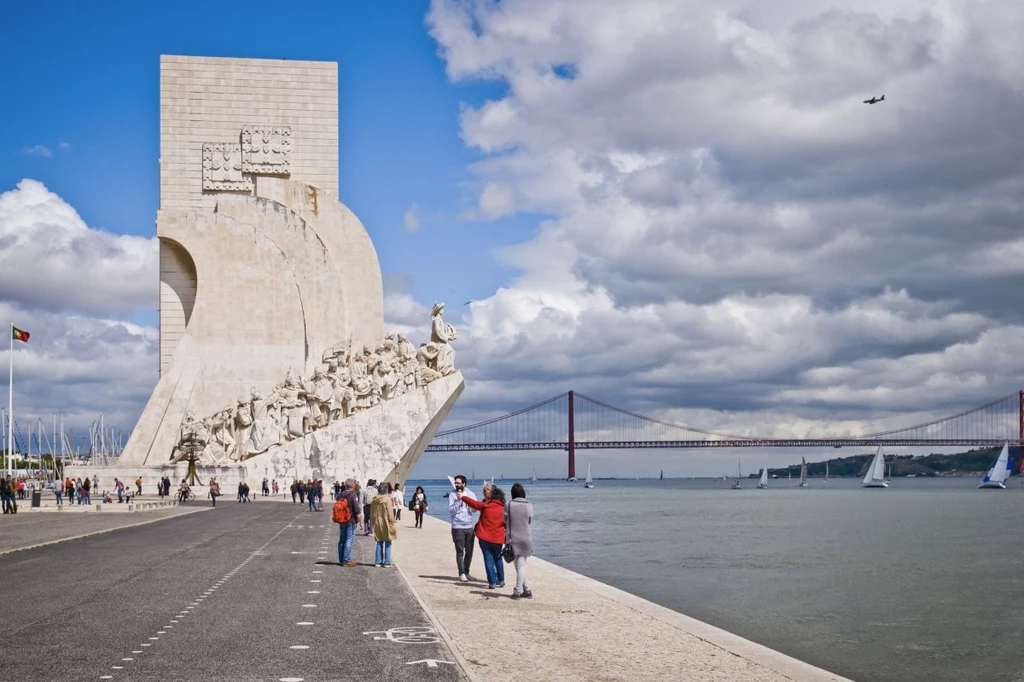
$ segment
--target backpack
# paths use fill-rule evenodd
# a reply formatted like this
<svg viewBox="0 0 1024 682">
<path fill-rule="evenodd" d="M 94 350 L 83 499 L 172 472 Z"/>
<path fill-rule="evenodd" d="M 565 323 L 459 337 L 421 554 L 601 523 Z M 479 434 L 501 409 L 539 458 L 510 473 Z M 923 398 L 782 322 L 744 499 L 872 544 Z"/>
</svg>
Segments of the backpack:
<svg viewBox="0 0 1024 682">
<path fill-rule="evenodd" d="M 332 511 L 332 519 L 334 523 L 343 524 L 351 523 L 352 518 L 351 507 L 348 500 L 344 496 L 335 502 Z"/>
</svg>

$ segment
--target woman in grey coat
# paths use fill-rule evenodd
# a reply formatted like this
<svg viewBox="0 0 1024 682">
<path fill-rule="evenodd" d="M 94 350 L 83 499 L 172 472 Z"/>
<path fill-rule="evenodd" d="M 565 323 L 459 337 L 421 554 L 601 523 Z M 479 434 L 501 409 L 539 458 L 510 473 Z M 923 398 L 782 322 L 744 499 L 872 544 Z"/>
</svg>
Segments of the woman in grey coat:
<svg viewBox="0 0 1024 682">
<path fill-rule="evenodd" d="M 504 520 L 506 528 L 506 544 L 511 544 L 515 554 L 516 585 L 510 598 L 515 599 L 525 598 L 529 599 L 534 596 L 527 583 L 526 561 L 533 553 L 531 529 L 530 525 L 532 520 L 533 508 L 531 503 L 526 500 L 526 493 L 524 487 L 519 483 L 515 483 L 511 489 L 511 501 L 504 509 Z"/>
</svg>

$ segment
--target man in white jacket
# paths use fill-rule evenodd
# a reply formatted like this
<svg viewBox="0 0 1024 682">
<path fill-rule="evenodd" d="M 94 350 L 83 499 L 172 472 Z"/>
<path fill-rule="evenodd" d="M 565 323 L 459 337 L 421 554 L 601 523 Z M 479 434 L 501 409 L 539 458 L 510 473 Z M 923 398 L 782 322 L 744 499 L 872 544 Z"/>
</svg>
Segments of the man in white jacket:
<svg viewBox="0 0 1024 682">
<path fill-rule="evenodd" d="M 459 499 L 457 493 L 461 493 L 470 498 L 476 500 L 474 493 L 466 488 L 467 478 L 463 475 L 459 475 L 454 478 L 455 492 L 448 495 L 448 508 L 451 520 L 451 529 L 453 542 L 455 546 L 457 567 L 460 580 L 464 582 L 471 580 L 470 569 L 473 554 L 475 522 L 474 517 L 475 511 Z"/>
</svg>

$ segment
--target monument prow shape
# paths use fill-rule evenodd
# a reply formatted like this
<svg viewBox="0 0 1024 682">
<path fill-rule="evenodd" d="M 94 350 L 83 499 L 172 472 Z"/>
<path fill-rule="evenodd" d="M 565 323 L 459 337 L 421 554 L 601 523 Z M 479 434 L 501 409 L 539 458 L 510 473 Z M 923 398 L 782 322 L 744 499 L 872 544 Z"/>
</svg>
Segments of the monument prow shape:
<svg viewBox="0 0 1024 682">
<path fill-rule="evenodd" d="M 184 462 L 191 457 L 203 482 L 216 475 L 222 486 L 245 481 L 256 490 L 264 476 L 286 487 L 294 479 L 404 481 L 464 387 L 450 343 L 458 336 L 435 305 L 429 341 L 417 350 L 404 335 L 384 335 L 382 282 L 378 258 L 368 233 L 355 215 L 337 199 L 337 65 L 313 62 L 165 57 L 161 59 L 161 205 L 156 218 L 161 254 L 161 376 L 117 464 L 122 478 L 169 476 L 175 485 L 184 477 Z M 310 118 L 310 91 L 322 100 L 320 123 Z M 209 81 L 219 83 L 208 103 L 200 93 Z M 225 105 L 224 91 L 239 96 Z"/>
</svg>

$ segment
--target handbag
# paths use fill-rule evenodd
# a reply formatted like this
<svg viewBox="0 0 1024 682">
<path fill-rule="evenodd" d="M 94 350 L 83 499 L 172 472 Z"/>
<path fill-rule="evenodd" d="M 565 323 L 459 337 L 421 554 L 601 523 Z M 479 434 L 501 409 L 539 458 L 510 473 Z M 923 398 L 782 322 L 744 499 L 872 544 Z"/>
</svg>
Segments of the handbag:
<svg viewBox="0 0 1024 682">
<path fill-rule="evenodd" d="M 508 519 L 506 522 L 506 531 L 505 544 L 501 551 L 501 555 L 505 562 L 510 564 L 513 563 L 516 557 L 514 549 L 511 543 L 510 533 L 511 511 L 506 507 L 506 512 L 508 515 Z"/>
</svg>

